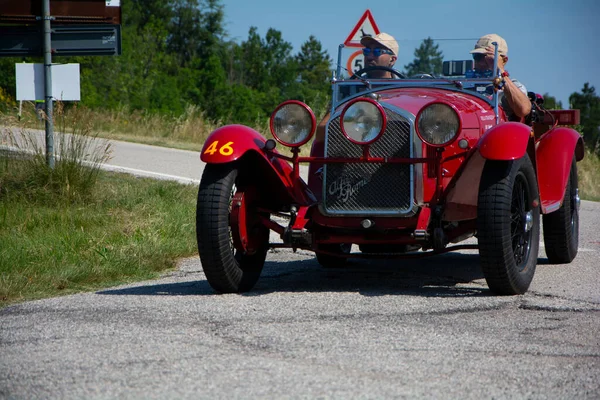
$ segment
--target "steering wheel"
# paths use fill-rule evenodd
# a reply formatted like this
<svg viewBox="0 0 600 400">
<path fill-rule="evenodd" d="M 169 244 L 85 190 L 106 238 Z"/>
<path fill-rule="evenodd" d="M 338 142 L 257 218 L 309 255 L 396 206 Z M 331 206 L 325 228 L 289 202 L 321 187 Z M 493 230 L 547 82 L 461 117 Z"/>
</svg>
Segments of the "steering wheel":
<svg viewBox="0 0 600 400">
<path fill-rule="evenodd" d="M 364 74 L 365 73 L 377 70 L 380 70 L 389 72 L 401 79 L 407 79 L 407 77 L 403 74 L 396 70 L 390 67 L 382 66 L 367 66 L 355 72 L 350 78 L 351 79 L 358 79 L 360 75 Z"/>
</svg>

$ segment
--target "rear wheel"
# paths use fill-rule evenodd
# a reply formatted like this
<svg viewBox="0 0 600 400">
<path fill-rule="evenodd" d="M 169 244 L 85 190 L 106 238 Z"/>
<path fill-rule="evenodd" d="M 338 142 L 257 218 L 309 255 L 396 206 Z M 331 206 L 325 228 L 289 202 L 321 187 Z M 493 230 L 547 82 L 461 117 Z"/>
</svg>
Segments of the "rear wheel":
<svg viewBox="0 0 600 400">
<path fill-rule="evenodd" d="M 203 269 L 210 285 L 217 291 L 227 293 L 248 291 L 255 285 L 261 273 L 268 249 L 269 231 L 260 221 L 251 187 L 240 188 L 236 183 L 238 179 L 238 170 L 234 164 L 215 165 L 210 163 L 205 168 L 199 188 L 196 219 L 196 229 L 199 253 Z"/>
<path fill-rule="evenodd" d="M 540 215 L 539 206 L 532 206 L 539 198 L 534 168 L 527 154 L 522 159 L 511 161 L 487 161 L 482 174 L 479 191 L 477 228 L 482 271 L 490 289 L 497 294 L 512 295 L 526 292 L 534 276 L 539 248 L 539 229 Z"/>
<path fill-rule="evenodd" d="M 543 215 L 543 226 L 545 250 L 549 261 L 552 264 L 570 263 L 577 256 L 579 237 L 579 210 L 580 200 L 578 190 L 578 182 L 576 161 L 573 159 L 570 171 L 570 175 L 565 192 L 562 206 L 557 210 L 549 214 Z"/>
</svg>

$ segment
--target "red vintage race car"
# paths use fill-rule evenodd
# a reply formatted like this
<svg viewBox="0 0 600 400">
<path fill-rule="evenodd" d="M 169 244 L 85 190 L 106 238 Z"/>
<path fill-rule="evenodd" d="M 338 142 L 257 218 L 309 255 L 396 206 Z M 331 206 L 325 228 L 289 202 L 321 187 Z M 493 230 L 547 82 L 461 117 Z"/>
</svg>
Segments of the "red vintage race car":
<svg viewBox="0 0 600 400">
<path fill-rule="evenodd" d="M 307 104 L 289 100 L 278 106 L 269 120 L 274 141 L 243 125 L 230 125 L 215 130 L 207 139 L 200 156 L 206 164 L 199 189 L 197 208 L 197 235 L 199 254 L 208 282 L 218 292 L 248 292 L 258 280 L 270 247 L 312 250 L 323 267 L 342 267 L 350 257 L 383 258 L 419 257 L 464 249 L 479 249 L 481 268 L 491 292 L 507 295 L 526 293 L 536 269 L 542 220 L 546 254 L 550 263 L 571 263 L 578 251 L 579 200 L 576 162 L 584 158 L 583 141 L 576 131 L 563 125 L 578 124 L 578 110 L 544 111 L 538 96 L 531 96 L 533 113 L 523 122 L 508 121 L 497 92 L 501 76 L 467 77 L 471 61 L 459 62 L 444 62 L 445 76 L 420 76 L 412 80 L 397 73 L 394 79 L 370 79 L 360 76 L 371 67 L 358 71 L 349 79 L 340 79 L 340 66 L 333 78 L 331 112 L 318 128 L 315 116 Z M 316 132 L 310 156 L 300 156 L 299 147 L 308 143 Z M 292 149 L 289 157 L 275 150 L 277 142 Z M 300 166 L 308 163 L 308 180 L 301 179 Z M 477 237 L 477 244 L 457 244 L 473 236 Z M 270 242 L 271 230 L 281 238 Z M 337 65 L 341 65 L 341 45 Z"/>
</svg>

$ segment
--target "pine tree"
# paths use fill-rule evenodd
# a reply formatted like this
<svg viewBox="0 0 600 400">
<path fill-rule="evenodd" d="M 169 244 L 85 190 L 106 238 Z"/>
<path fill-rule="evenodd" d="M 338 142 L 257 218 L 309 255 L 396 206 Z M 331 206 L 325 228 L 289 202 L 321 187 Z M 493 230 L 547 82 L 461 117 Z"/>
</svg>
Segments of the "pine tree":
<svg viewBox="0 0 600 400">
<path fill-rule="evenodd" d="M 600 153 L 600 98 L 595 92 L 595 88 L 589 85 L 589 82 L 586 82 L 581 92 L 582 93 L 574 93 L 568 98 L 572 108 L 580 110 L 580 123 L 583 128 L 583 138 L 585 143 L 590 149 L 596 153 Z"/>
<path fill-rule="evenodd" d="M 442 51 L 439 50 L 439 45 L 434 44 L 433 38 L 429 37 L 423 41 L 419 48 L 416 49 L 414 53 L 415 57 L 414 61 L 405 66 L 406 71 L 405 73 L 408 77 L 419 74 L 429 74 L 438 75 L 442 73 L 443 56 Z"/>
<path fill-rule="evenodd" d="M 556 100 L 556 98 L 548 93 L 543 94 L 544 102 L 543 106 L 544 108 L 549 110 L 556 109 L 563 109 L 562 102 Z"/>
</svg>

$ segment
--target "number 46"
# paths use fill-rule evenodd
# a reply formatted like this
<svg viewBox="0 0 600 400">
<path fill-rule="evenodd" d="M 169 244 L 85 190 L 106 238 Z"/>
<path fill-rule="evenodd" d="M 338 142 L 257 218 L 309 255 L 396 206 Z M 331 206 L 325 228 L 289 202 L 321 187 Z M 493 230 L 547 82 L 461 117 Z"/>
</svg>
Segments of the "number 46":
<svg viewBox="0 0 600 400">
<path fill-rule="evenodd" d="M 204 154 L 208 154 L 213 155 L 216 151 L 217 153 L 217 147 L 218 151 L 221 155 L 226 156 L 232 155 L 234 150 L 231 146 L 234 142 L 228 142 L 223 145 L 219 148 L 218 149 L 218 141 L 214 141 L 205 151 Z"/>
</svg>

